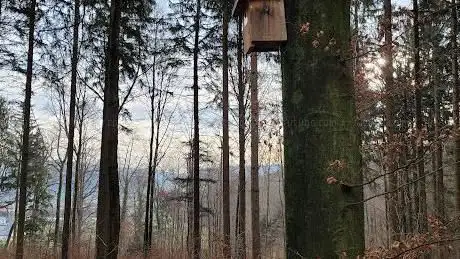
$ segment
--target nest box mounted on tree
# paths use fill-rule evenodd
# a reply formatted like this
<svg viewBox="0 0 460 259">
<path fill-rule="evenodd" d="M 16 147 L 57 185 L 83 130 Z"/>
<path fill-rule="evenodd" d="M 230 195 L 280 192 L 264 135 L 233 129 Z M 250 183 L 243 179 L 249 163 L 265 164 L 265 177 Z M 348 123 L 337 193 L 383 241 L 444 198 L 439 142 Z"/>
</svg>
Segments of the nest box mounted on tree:
<svg viewBox="0 0 460 259">
<path fill-rule="evenodd" d="M 277 51 L 283 42 L 287 41 L 287 39 L 284 4 L 284 0 L 234 0 L 236 1 L 233 8 L 233 16 L 238 16 L 242 15 L 243 19 L 243 41 L 245 53 L 256 52 L 260 52 Z"/>
</svg>

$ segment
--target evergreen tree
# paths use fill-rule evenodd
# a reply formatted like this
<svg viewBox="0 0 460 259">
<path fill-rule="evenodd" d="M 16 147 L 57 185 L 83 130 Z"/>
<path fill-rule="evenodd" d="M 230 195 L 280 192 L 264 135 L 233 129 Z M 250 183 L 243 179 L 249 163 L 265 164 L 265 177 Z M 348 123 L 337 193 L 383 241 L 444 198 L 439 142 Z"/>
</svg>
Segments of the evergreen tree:
<svg viewBox="0 0 460 259">
<path fill-rule="evenodd" d="M 108 41 L 106 55 L 105 77 L 104 100 L 103 118 L 100 161 L 97 216 L 96 231 L 96 258 L 117 258 L 118 254 L 118 249 L 120 226 L 120 207 L 118 166 L 117 162 L 118 156 L 118 124 L 119 102 L 119 94 L 118 90 L 119 84 L 120 35 L 122 4 L 122 0 L 116 0 L 111 2 L 111 6 Z"/>
</svg>

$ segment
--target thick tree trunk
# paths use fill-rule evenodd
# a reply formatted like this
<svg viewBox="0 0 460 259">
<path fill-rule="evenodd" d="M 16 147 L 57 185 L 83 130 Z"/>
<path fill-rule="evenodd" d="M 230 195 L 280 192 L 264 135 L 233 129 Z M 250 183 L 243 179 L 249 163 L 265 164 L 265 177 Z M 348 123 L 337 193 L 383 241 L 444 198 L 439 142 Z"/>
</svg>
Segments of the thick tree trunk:
<svg viewBox="0 0 460 259">
<path fill-rule="evenodd" d="M 74 9 L 73 39 L 71 65 L 71 79 L 70 106 L 69 108 L 70 112 L 69 119 L 68 138 L 67 155 L 68 157 L 66 171 L 65 199 L 64 208 L 64 219 L 63 223 L 62 246 L 61 255 L 63 259 L 70 258 L 69 251 L 69 247 L 71 242 L 70 233 L 71 228 L 70 224 L 71 210 L 72 180 L 73 162 L 74 144 L 75 122 L 76 98 L 78 54 L 79 28 L 80 14 L 79 9 L 80 7 L 79 0 L 75 0 Z"/>
<path fill-rule="evenodd" d="M 285 164 L 286 252 L 288 258 L 339 258 L 345 252 L 350 259 L 362 254 L 364 249 L 364 226 L 363 191 L 362 187 L 348 187 L 344 185 L 327 185 L 326 179 L 332 176 L 339 180 L 362 184 L 361 163 L 354 100 L 354 93 L 350 55 L 350 1 L 344 0 L 331 1 L 313 0 L 286 1 L 286 19 L 292 22 L 287 24 L 287 43 L 282 49 L 283 105 Z M 299 33 L 299 27 L 310 21 L 314 21 L 315 30 L 307 33 Z M 314 48 L 314 36 L 322 29 L 327 40 Z M 332 49 L 325 49 L 325 45 L 333 39 Z"/>
<path fill-rule="evenodd" d="M 230 229 L 230 203 L 229 180 L 229 119 L 228 115 L 229 109 L 228 82 L 228 68 L 229 70 L 228 61 L 228 34 L 229 20 L 228 1 L 223 1 L 223 17 L 222 26 L 223 30 L 222 35 L 222 45 L 223 64 L 222 68 L 223 72 L 222 82 L 223 86 L 222 93 L 222 100 L 223 112 L 222 117 L 223 119 L 222 124 L 223 130 L 222 153 L 222 172 L 223 176 L 222 185 L 222 199 L 223 209 L 222 213 L 223 225 L 223 258 L 231 258 Z"/>
<path fill-rule="evenodd" d="M 200 26 L 201 14 L 201 0 L 196 0 L 196 11 L 194 29 L 194 33 L 193 66 L 193 110 L 194 126 L 193 149 L 193 239 L 193 259 L 199 259 L 201 256 L 201 245 L 200 222 L 200 171 L 199 164 L 200 166 L 199 137 L 199 96 L 198 67 L 199 45 Z"/>
<path fill-rule="evenodd" d="M 250 60 L 251 67 L 250 82 L 251 118 L 251 221 L 252 243 L 252 258 L 257 259 L 261 258 L 260 222 L 259 199 L 259 159 L 258 155 L 259 147 L 259 131 L 258 127 L 259 123 L 259 114 L 258 91 L 258 78 L 257 57 L 257 53 L 250 53 Z"/>
<path fill-rule="evenodd" d="M 245 158 L 246 150 L 245 146 L 246 142 L 245 132 L 246 130 L 246 122 L 245 91 L 246 93 L 245 85 L 243 81 L 243 68 L 242 23 L 242 19 L 241 15 L 238 19 L 237 59 L 238 81 L 238 107 L 239 141 L 238 139 L 239 147 L 239 173 L 238 196 L 237 232 L 236 241 L 237 258 L 242 259 L 246 258 L 246 166 Z"/>
<path fill-rule="evenodd" d="M 120 30 L 121 0 L 112 0 L 109 29 L 108 46 L 106 53 L 106 67 L 104 97 L 103 119 L 101 149 L 98 200 L 96 231 L 96 258 L 117 258 L 120 226 L 120 209 L 119 190 L 118 167 L 117 159 L 118 157 L 118 121 L 119 99 L 118 93 L 119 67 L 119 38 Z"/>
<path fill-rule="evenodd" d="M 21 155 L 21 167 L 19 187 L 20 189 L 19 193 L 18 216 L 16 255 L 16 259 L 22 259 L 24 255 L 24 233 L 25 217 L 27 198 L 27 178 L 29 158 L 29 145 L 30 125 L 31 103 L 32 87 L 33 65 L 34 37 L 36 12 L 36 0 L 31 0 L 30 2 L 28 15 L 29 23 L 27 66 L 26 76 L 25 97 L 23 107 L 23 125 Z"/>
</svg>

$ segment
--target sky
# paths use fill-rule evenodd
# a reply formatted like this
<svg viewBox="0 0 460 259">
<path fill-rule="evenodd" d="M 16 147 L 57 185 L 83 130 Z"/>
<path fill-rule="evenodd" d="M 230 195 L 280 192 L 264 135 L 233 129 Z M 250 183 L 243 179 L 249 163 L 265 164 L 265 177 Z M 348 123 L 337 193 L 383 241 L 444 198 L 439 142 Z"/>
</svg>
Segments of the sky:
<svg viewBox="0 0 460 259">
<path fill-rule="evenodd" d="M 164 166 L 166 170 L 184 164 L 183 158 L 187 149 L 182 142 L 186 141 L 190 137 L 192 122 L 191 106 L 192 102 L 192 93 L 188 87 L 191 86 L 191 69 L 187 68 L 180 72 L 181 76 L 176 83 L 174 99 L 168 109 L 174 113 L 169 131 L 170 142 L 168 155 L 165 159 Z M 140 96 L 125 105 L 133 115 L 132 121 L 121 121 L 122 124 L 133 129 L 133 135 L 120 134 L 120 154 L 123 154 L 132 141 L 136 147 L 134 153 L 136 157 L 143 158 L 147 155 L 150 125 L 148 98 Z M 201 117 L 200 132 L 203 140 L 209 143 L 209 148 L 214 151 L 214 160 L 219 161 L 219 148 L 220 142 L 219 137 L 221 126 L 221 111 L 214 109 L 205 109 L 206 103 L 200 102 Z M 39 79 L 34 78 L 33 84 L 34 94 L 32 98 L 33 114 L 41 127 L 51 132 L 56 121 L 51 111 L 51 102 L 49 98 L 50 92 Z M 24 76 L 0 70 L 0 95 L 4 96 L 10 100 L 23 101 L 23 88 L 25 80 Z M 281 102 L 279 87 L 279 66 L 268 65 L 259 67 L 263 70 L 276 75 L 274 80 L 265 83 L 271 86 L 266 89 L 276 89 L 261 93 L 262 98 L 266 98 Z M 100 118 L 96 118 L 92 126 L 96 139 L 101 123 Z M 199 98 L 203 101 L 208 101 L 213 97 L 201 89 Z M 411 0 L 397 0 L 397 5 L 411 6 Z M 234 125 L 231 138 L 237 139 L 237 129 Z M 160 8 L 167 8 L 166 1 L 160 1 Z M 101 110 L 100 100 L 96 108 Z M 236 106 L 234 98 L 232 104 Z M 231 162 L 237 163 L 236 159 Z"/>
</svg>

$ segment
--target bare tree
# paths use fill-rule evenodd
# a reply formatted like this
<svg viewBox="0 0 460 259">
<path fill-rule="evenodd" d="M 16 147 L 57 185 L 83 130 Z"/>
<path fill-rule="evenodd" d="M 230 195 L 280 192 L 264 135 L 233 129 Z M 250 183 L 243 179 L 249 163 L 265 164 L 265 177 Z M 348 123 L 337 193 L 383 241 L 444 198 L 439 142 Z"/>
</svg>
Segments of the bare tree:
<svg viewBox="0 0 460 259">
<path fill-rule="evenodd" d="M 72 239 L 74 244 L 78 244 L 80 240 L 79 241 L 80 232 L 79 230 L 81 221 L 80 223 L 79 219 L 81 214 L 82 199 L 84 187 L 84 175 L 82 171 L 82 150 L 85 143 L 84 125 L 88 111 L 87 106 L 88 99 L 87 101 L 86 87 L 80 91 L 80 98 L 77 97 L 77 111 L 78 133 L 78 143 L 76 151 L 74 147 L 74 151 L 76 154 L 75 171 L 74 192 L 72 210 L 72 218 L 71 227 Z M 77 250 L 79 247 L 77 245 Z"/>
<path fill-rule="evenodd" d="M 59 233 L 60 211 L 61 197 L 62 193 L 63 175 L 64 170 L 67 158 L 67 153 L 63 157 L 60 152 L 61 135 L 63 130 L 61 126 L 58 126 L 57 143 L 56 151 L 57 157 L 54 162 L 51 166 L 58 172 L 58 188 L 56 196 L 56 205 L 55 222 L 55 226 L 53 240 L 53 249 L 56 253 Z"/>
<path fill-rule="evenodd" d="M 70 220 L 71 206 L 72 184 L 73 160 L 74 141 L 75 125 L 76 96 L 77 88 L 77 70 L 79 53 L 78 52 L 79 32 L 80 10 L 80 1 L 76 0 L 74 7 L 73 39 L 71 65 L 71 82 L 69 116 L 69 125 L 67 149 L 67 153 L 68 159 L 67 158 L 66 177 L 65 197 L 64 214 L 63 230 L 62 243 L 62 249 L 61 254 L 64 259 L 69 258 L 69 254 L 68 254 L 70 242 Z"/>
<path fill-rule="evenodd" d="M 167 117 L 166 110 L 169 99 L 173 96 L 173 92 L 170 90 L 171 84 L 176 74 L 176 66 L 167 65 L 169 61 L 174 65 L 174 58 L 170 54 L 163 44 L 160 44 L 159 33 L 163 19 L 158 18 L 154 28 L 154 33 L 152 75 L 152 84 L 148 91 L 150 103 L 150 134 L 149 153 L 148 172 L 147 187 L 146 206 L 144 229 L 144 252 L 148 251 L 152 245 L 154 202 L 155 186 L 156 172 L 159 164 L 165 155 L 167 147 L 164 146 L 167 144 L 166 137 L 173 113 L 172 111 Z"/>
</svg>

